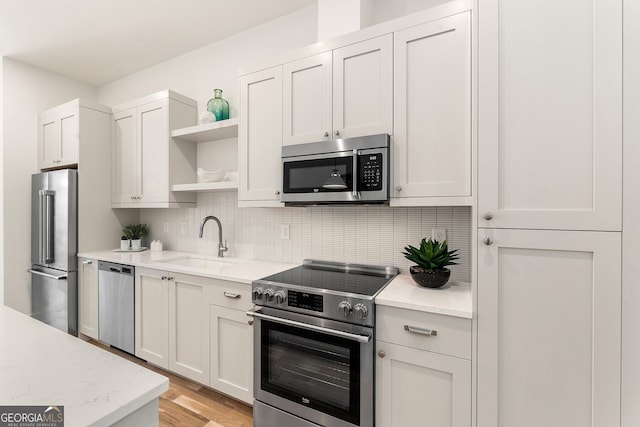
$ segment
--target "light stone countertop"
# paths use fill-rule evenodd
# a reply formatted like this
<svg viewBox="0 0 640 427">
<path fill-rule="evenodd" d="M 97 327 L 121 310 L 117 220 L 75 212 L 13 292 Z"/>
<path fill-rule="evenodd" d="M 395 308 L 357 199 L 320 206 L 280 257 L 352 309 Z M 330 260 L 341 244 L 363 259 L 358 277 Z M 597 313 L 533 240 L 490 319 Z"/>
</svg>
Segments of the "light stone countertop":
<svg viewBox="0 0 640 427">
<path fill-rule="evenodd" d="M 158 397 L 169 388 L 169 379 L 118 356 L 101 349 L 5 306 L 0 306 L 0 405 L 64 405 L 65 426 L 110 426 Z"/>
<path fill-rule="evenodd" d="M 147 250 L 140 252 L 115 252 L 111 250 L 97 251 L 78 253 L 78 257 L 93 259 L 135 266 L 169 271 L 243 283 L 248 284 L 255 280 L 298 266 L 298 264 L 229 257 L 219 258 L 214 255 L 205 256 L 191 253 L 172 251 L 153 251 Z M 173 264 L 171 260 L 179 260 L 188 257 L 198 260 L 204 260 L 211 261 L 205 266 L 192 266 Z"/>
<path fill-rule="evenodd" d="M 375 299 L 377 305 L 394 307 L 472 319 L 472 294 L 470 284 L 462 282 L 450 282 L 441 288 L 433 289 L 421 287 L 416 284 L 407 272 L 399 275 L 390 283 L 384 289 Z"/>
</svg>

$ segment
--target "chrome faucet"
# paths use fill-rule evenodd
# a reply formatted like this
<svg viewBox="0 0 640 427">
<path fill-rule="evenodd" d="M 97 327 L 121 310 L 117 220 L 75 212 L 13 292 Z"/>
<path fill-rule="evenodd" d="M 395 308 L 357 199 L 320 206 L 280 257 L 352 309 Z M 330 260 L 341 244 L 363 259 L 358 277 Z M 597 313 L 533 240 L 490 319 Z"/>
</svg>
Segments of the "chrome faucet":
<svg viewBox="0 0 640 427">
<path fill-rule="evenodd" d="M 216 217 L 211 215 L 206 217 L 202 221 L 200 225 L 199 238 L 203 238 L 204 226 L 208 220 L 213 220 L 217 223 L 219 232 L 219 236 L 218 257 L 223 257 L 225 252 L 229 250 L 226 246 L 226 238 L 223 245 L 222 234 L 222 228 L 220 220 Z"/>
</svg>

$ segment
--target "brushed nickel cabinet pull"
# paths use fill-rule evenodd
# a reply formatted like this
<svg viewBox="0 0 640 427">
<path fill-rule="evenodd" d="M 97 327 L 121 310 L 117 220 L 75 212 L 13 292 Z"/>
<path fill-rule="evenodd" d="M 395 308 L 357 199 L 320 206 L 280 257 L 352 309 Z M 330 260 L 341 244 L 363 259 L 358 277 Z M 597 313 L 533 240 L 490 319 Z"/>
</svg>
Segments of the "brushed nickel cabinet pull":
<svg viewBox="0 0 640 427">
<path fill-rule="evenodd" d="M 239 294 L 227 292 L 225 290 L 224 295 L 225 297 L 233 299 L 240 299 L 241 297 L 241 295 Z"/>
<path fill-rule="evenodd" d="M 429 329 L 413 326 L 408 325 L 404 325 L 404 330 L 413 333 L 429 336 L 437 336 L 437 330 Z"/>
</svg>

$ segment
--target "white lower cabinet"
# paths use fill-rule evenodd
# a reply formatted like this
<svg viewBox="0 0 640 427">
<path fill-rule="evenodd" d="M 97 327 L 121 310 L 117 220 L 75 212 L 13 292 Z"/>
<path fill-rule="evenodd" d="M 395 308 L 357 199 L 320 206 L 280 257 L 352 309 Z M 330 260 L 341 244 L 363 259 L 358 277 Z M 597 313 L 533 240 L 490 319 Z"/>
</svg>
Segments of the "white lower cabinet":
<svg viewBox="0 0 640 427">
<path fill-rule="evenodd" d="M 167 279 L 169 287 L 169 370 L 203 384 L 208 384 L 209 355 L 207 314 L 206 309 L 208 305 L 205 299 L 205 289 L 209 279 L 196 276 L 168 273 Z"/>
<path fill-rule="evenodd" d="M 135 280 L 135 355 L 153 364 L 165 369 L 169 369 L 169 287 L 166 279 L 167 273 L 162 271 L 136 267 Z"/>
<path fill-rule="evenodd" d="M 561 426 L 566 427 L 581 426 L 604 427 L 620 425 L 621 350 L 621 233 L 528 230 L 480 229 L 478 233 L 478 382 L 477 422 L 479 426 L 517 427 Z"/>
<path fill-rule="evenodd" d="M 248 324 L 246 311 L 236 310 L 210 304 L 209 316 L 210 322 L 210 387 L 250 404 L 253 400 L 253 328 Z"/>
<path fill-rule="evenodd" d="M 146 361 L 248 403 L 252 403 L 253 397 L 252 383 L 253 379 L 253 330 L 247 321 L 246 311 L 251 307 L 250 285 L 203 277 L 136 267 L 136 355 Z"/>
<path fill-rule="evenodd" d="M 98 339 L 99 312 L 98 301 L 99 297 L 98 288 L 98 261 L 90 259 L 78 258 L 78 310 L 79 332 L 82 334 L 94 339 Z"/>
<path fill-rule="evenodd" d="M 377 315 L 378 337 L 376 344 L 376 425 L 380 427 L 467 427 L 471 425 L 472 378 L 471 367 L 471 320 L 467 319 L 379 306 Z M 436 331 L 436 335 L 428 335 L 430 331 Z"/>
</svg>

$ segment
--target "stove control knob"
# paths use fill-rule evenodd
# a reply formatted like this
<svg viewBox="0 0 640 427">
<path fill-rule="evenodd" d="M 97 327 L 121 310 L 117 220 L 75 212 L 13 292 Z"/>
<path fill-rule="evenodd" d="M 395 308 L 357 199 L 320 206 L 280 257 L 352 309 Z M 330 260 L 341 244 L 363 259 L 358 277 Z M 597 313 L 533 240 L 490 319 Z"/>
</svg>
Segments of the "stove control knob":
<svg viewBox="0 0 640 427">
<path fill-rule="evenodd" d="M 285 302 L 286 300 L 286 295 L 284 291 L 280 290 L 275 293 L 275 299 L 277 304 L 281 304 Z"/>
<path fill-rule="evenodd" d="M 352 305 L 347 301 L 343 301 L 339 303 L 339 311 L 344 315 L 342 316 L 347 317 L 351 315 L 352 311 Z"/>
<path fill-rule="evenodd" d="M 359 303 L 355 305 L 354 309 L 356 317 L 359 320 L 363 320 L 367 317 L 368 313 L 368 310 L 366 306 L 360 303 Z"/>
<path fill-rule="evenodd" d="M 274 296 L 274 292 L 273 289 L 268 289 L 264 291 L 264 295 L 265 301 L 269 301 L 267 302 L 273 301 Z"/>
<path fill-rule="evenodd" d="M 253 299 L 257 300 L 261 300 L 263 296 L 263 289 L 260 287 L 256 287 L 258 288 L 253 289 L 252 293 L 253 297 Z"/>
</svg>

